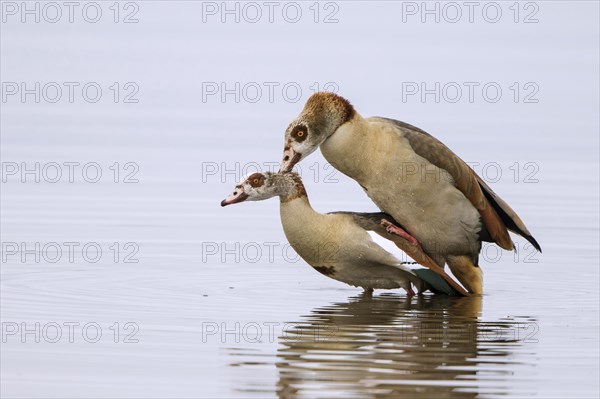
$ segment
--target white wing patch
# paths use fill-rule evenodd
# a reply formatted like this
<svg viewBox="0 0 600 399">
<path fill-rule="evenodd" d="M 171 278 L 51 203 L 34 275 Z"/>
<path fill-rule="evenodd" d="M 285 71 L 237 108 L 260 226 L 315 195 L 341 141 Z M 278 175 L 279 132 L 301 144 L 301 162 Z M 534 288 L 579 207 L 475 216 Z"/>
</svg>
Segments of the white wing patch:
<svg viewBox="0 0 600 399">
<path fill-rule="evenodd" d="M 372 231 L 367 231 L 373 241 L 395 257 L 402 261 L 411 261 L 411 259 L 391 241 L 384 238 L 378 234 Z"/>
<path fill-rule="evenodd" d="M 414 260 L 410 257 L 403 251 L 395 245 L 395 243 L 390 240 L 386 239 L 378 234 L 372 231 L 368 231 L 369 234 L 374 242 L 379 245 L 387 251 L 403 262 L 414 262 Z M 416 264 L 414 265 L 410 265 L 411 268 L 422 268 L 423 266 Z"/>
</svg>

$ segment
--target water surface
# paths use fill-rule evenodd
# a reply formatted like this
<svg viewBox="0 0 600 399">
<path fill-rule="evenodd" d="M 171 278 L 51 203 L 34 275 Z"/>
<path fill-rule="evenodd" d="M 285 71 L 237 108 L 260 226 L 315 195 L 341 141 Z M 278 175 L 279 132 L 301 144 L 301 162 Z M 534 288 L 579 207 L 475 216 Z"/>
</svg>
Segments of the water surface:
<svg viewBox="0 0 600 399">
<path fill-rule="evenodd" d="M 421 23 L 419 19 L 400 24 L 401 3 L 340 2 L 338 24 L 238 23 L 202 22 L 200 2 L 140 2 L 139 24 L 2 23 L 2 81 L 96 81 L 106 89 L 114 82 L 137 82 L 139 103 L 11 101 L 1 104 L 1 162 L 27 166 L 71 162 L 99 164 L 103 178 L 91 184 L 80 175 L 54 183 L 10 174 L 1 187 L 1 237 L 4 252 L 0 272 L 0 317 L 2 324 L 0 392 L 3 397 L 192 397 L 196 398 L 423 397 L 599 397 L 599 319 L 598 4 L 593 2 L 540 2 L 539 24 Z M 219 204 L 243 173 L 279 162 L 284 128 L 300 110 L 314 83 L 334 82 L 365 116 L 377 114 L 402 119 L 436 135 L 473 166 L 518 212 L 544 249 L 541 255 L 516 236 L 517 254 L 486 247 L 481 259 L 486 291 L 482 298 L 406 297 L 399 291 L 376 291 L 373 297 L 317 274 L 288 248 L 279 221 L 277 200 L 220 208 Z M 402 101 L 402 82 L 499 82 L 506 91 L 516 81 L 538 83 L 538 103 L 514 102 L 510 96 L 498 102 Z M 311 203 L 318 211 L 376 211 L 357 185 L 328 167 L 317 152 L 300 165 Z M 259 102 L 202 97 L 202 82 L 274 82 L 297 82 L 304 90 L 298 102 L 263 97 Z M 19 251 L 37 245 L 48 249 L 39 255 Z M 67 246 L 77 244 L 72 260 Z"/>
</svg>

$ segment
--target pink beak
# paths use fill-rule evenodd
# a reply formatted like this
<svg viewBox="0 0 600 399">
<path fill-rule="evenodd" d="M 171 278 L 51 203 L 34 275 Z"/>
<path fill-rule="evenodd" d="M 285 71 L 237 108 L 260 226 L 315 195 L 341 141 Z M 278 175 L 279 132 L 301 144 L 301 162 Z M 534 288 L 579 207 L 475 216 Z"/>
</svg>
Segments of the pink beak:
<svg viewBox="0 0 600 399">
<path fill-rule="evenodd" d="M 222 207 L 233 204 L 238 203 L 245 201 L 248 197 L 248 195 L 246 194 L 241 186 L 238 186 L 232 194 L 231 194 L 225 199 L 220 203 Z"/>
<path fill-rule="evenodd" d="M 285 173 L 290 172 L 296 164 L 300 161 L 301 157 L 302 157 L 300 153 L 297 153 L 289 146 L 284 149 L 283 160 L 279 172 Z"/>
</svg>

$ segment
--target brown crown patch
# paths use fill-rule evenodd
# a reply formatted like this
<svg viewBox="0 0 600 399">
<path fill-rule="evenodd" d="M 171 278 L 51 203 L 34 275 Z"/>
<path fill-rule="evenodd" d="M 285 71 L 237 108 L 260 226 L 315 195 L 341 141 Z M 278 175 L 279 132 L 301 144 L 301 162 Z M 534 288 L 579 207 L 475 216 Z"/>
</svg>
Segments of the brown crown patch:
<svg viewBox="0 0 600 399">
<path fill-rule="evenodd" d="M 350 120 L 356 113 L 355 109 L 348 100 L 336 94 L 329 92 L 317 92 L 310 97 L 305 105 L 305 109 L 311 109 L 315 111 L 318 111 L 324 108 L 327 109 L 333 108 L 341 115 L 341 123 L 342 124 Z"/>
</svg>

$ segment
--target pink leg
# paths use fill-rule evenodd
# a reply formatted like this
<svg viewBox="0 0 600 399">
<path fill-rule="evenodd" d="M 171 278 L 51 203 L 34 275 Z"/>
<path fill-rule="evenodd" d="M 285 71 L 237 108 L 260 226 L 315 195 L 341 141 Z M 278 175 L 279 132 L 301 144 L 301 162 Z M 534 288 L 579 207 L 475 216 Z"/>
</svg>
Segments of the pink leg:
<svg viewBox="0 0 600 399">
<path fill-rule="evenodd" d="M 393 224 L 389 221 L 385 219 L 381 219 L 381 225 L 385 226 L 388 233 L 397 235 L 407 240 L 411 244 L 416 247 L 421 248 L 419 242 L 411 235 L 401 228 Z"/>
</svg>

